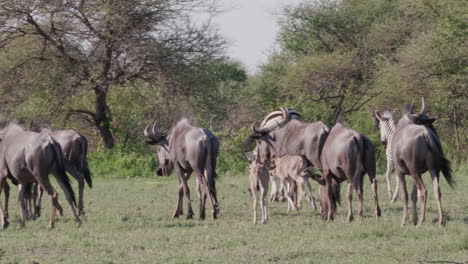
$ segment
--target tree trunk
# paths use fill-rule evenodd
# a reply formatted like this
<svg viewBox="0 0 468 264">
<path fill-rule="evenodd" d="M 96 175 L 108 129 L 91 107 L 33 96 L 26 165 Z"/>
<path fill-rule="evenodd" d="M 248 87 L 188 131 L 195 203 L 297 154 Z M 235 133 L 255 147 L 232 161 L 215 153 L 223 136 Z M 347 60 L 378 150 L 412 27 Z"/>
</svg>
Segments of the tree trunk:
<svg viewBox="0 0 468 264">
<path fill-rule="evenodd" d="M 114 141 L 113 136 L 111 132 L 110 126 L 111 124 L 110 111 L 107 105 L 107 98 L 106 100 L 107 93 L 107 89 L 103 87 L 96 87 L 95 89 L 96 101 L 96 105 L 95 122 L 98 129 L 103 140 L 105 148 L 109 149 L 114 147 Z"/>
</svg>

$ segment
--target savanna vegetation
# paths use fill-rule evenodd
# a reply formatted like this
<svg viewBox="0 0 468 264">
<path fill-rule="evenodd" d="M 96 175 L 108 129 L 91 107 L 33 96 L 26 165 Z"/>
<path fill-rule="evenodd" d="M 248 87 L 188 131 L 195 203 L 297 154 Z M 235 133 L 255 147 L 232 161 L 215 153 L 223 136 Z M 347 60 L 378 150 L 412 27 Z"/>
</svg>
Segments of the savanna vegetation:
<svg viewBox="0 0 468 264">
<path fill-rule="evenodd" d="M 84 134 L 90 142 L 89 162 L 96 182 L 86 199 L 89 220 L 79 229 L 74 229 L 68 214 L 60 219 L 54 232 L 46 231 L 45 216 L 28 226 L 25 231 L 18 232 L 13 228 L 0 233 L 0 262 L 23 262 L 32 256 L 41 262 L 88 263 L 221 262 L 311 262 L 324 263 L 458 261 L 468 260 L 468 240 L 466 233 L 466 168 L 468 145 L 467 121 L 468 105 L 468 46 L 466 42 L 468 5 L 460 0 L 335 0 L 303 1 L 300 5 L 284 7 L 276 22 L 280 28 L 275 50 L 255 74 L 248 74 L 243 64 L 228 57 L 225 50 L 227 44 L 210 20 L 194 22 L 192 14 L 197 11 L 212 17 L 222 11 L 215 1 L 189 0 L 104 1 L 98 0 L 76 1 L 0 1 L 0 117 L 29 121 L 35 119 L 46 121 L 56 128 L 72 128 Z M 385 156 L 369 113 L 376 109 L 388 108 L 399 111 L 403 104 L 419 101 L 424 96 L 429 107 L 429 115 L 437 118 L 435 126 L 459 184 L 456 190 L 450 192 L 445 183 L 442 187 L 443 203 L 449 216 L 447 228 L 440 229 L 429 220 L 427 226 L 400 228 L 401 203 L 388 204 L 380 187 L 384 217 L 378 222 L 368 216 L 363 223 L 343 224 L 343 209 L 338 210 L 341 218 L 331 224 L 324 223 L 309 208 L 287 216 L 282 204 L 273 204 L 271 225 L 252 226 L 246 171 L 247 161 L 243 155 L 242 144 L 249 133 L 250 124 L 272 110 L 284 106 L 296 109 L 308 121 L 322 121 L 332 126 L 341 112 L 347 125 L 369 137 L 378 148 L 378 166 L 384 171 Z M 156 118 L 162 130 L 169 128 L 173 121 L 182 116 L 190 117 L 200 126 L 210 128 L 222 141 L 218 162 L 221 220 L 215 223 L 169 219 L 175 196 L 176 178 L 153 178 L 156 160 L 154 150 L 144 143 L 142 130 L 152 118 Z M 430 195 L 428 214 L 436 214 Z M 366 210 L 371 208 L 366 198 Z"/>
<path fill-rule="evenodd" d="M 447 225 L 441 229 L 437 223 L 437 208 L 430 186 L 426 223 L 418 228 L 411 225 L 400 227 L 402 202 L 390 203 L 386 197 L 386 191 L 381 183 L 379 193 L 381 199 L 382 217 L 377 221 L 374 217 L 370 186 L 367 179 L 364 188 L 364 220 L 346 224 L 346 209 L 345 202 L 338 208 L 337 219 L 331 223 L 325 223 L 315 211 L 305 202 L 301 211 L 286 213 L 286 203 L 270 203 L 270 222 L 265 225 L 252 223 L 251 199 L 247 190 L 248 178 L 246 174 L 222 175 L 217 183 L 221 208 L 218 221 L 185 220 L 184 214 L 180 219 L 170 219 L 176 204 L 175 194 L 178 182 L 176 177 L 121 179 L 95 179 L 95 188 L 86 191 L 85 209 L 88 215 L 80 228 L 76 228 L 70 210 L 65 210 L 64 217 L 59 217 L 54 230 L 47 230 L 47 222 L 50 211 L 48 198 L 44 200 L 43 216 L 33 222 L 27 222 L 25 230 L 16 230 L 14 225 L 18 220 L 15 191 L 12 198 L 11 227 L 0 232 L 0 263 L 25 263 L 33 260 L 42 263 L 91 263 L 95 264 L 140 263 L 465 263 L 468 259 L 468 236 L 466 231 L 468 199 L 465 194 L 468 184 L 466 173 L 455 172 L 459 187 L 453 191 L 442 181 L 443 205 L 446 213 Z M 384 175 L 378 175 L 379 182 L 384 183 Z M 194 179 L 189 186 L 194 190 Z M 196 215 L 198 203 L 194 203 Z M 314 191 L 318 188 L 313 184 Z"/>
<path fill-rule="evenodd" d="M 305 1 L 299 5 L 286 7 L 278 17 L 279 35 L 276 41 L 277 48 L 255 74 L 249 76 L 242 64 L 227 57 L 225 51 L 226 43 L 210 22 L 193 21 L 191 11 L 214 15 L 221 11 L 214 1 L 182 0 L 148 1 L 91 1 L 1 1 L 0 16 L 0 117 L 46 120 L 59 129 L 73 127 L 87 136 L 99 165 L 103 159 L 121 159 L 118 166 L 130 172 L 118 174 L 124 177 L 131 176 L 152 175 L 151 171 L 136 164 L 147 164 L 151 150 L 142 141 L 142 129 L 153 118 L 157 118 L 162 129 L 167 129 L 174 120 L 182 116 L 192 117 L 198 125 L 211 129 L 222 141 L 218 171 L 244 171 L 246 163 L 240 147 L 252 122 L 261 118 L 268 112 L 281 106 L 295 108 L 309 121 L 321 120 L 331 126 L 340 112 L 350 127 L 367 135 L 378 145 L 378 131 L 374 129 L 369 112 L 375 109 L 391 108 L 398 111 L 404 103 L 418 102 L 423 95 L 430 106 L 430 115 L 438 118 L 436 125 L 449 158 L 455 165 L 466 161 L 467 140 L 466 123 L 468 89 L 467 84 L 467 7 L 462 1 L 446 0 L 389 1 L 385 0 Z"/>
</svg>

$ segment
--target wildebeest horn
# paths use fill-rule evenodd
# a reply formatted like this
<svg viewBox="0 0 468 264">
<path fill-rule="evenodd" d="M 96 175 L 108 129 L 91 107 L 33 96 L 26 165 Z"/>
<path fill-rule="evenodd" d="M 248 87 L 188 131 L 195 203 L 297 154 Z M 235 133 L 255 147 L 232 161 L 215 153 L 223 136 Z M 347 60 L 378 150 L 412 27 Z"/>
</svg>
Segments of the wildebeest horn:
<svg viewBox="0 0 468 264">
<path fill-rule="evenodd" d="M 161 132 L 163 133 L 156 131 L 156 120 L 152 120 L 146 127 L 144 131 L 144 135 L 149 138 L 154 142 L 152 143 L 156 143 L 158 142 L 168 134 L 164 132 Z"/>
<path fill-rule="evenodd" d="M 421 116 L 423 115 L 427 112 L 427 108 L 425 104 L 424 97 L 422 97 L 422 105 L 421 110 L 419 114 L 419 116 Z"/>
<path fill-rule="evenodd" d="M 251 130 L 256 134 L 261 134 L 270 132 L 270 129 L 258 129 L 256 128 L 259 122 L 257 121 L 255 121 L 251 126 Z"/>
</svg>

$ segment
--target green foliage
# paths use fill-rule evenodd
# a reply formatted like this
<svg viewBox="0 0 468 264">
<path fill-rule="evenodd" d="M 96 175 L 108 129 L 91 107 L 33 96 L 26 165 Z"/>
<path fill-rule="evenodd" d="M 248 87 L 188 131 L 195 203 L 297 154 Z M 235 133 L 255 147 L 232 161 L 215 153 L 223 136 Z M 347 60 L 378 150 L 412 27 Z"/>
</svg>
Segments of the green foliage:
<svg viewBox="0 0 468 264">
<path fill-rule="evenodd" d="M 94 177 L 103 178 L 122 178 L 145 177 L 151 177 L 155 175 L 156 161 L 156 157 L 155 152 L 150 152 L 146 146 L 134 145 L 124 147 L 119 145 L 112 149 L 99 149 L 90 154 L 88 158 L 89 165 Z"/>
<path fill-rule="evenodd" d="M 244 151 L 250 151 L 252 147 L 246 150 L 243 150 L 243 145 L 244 141 L 248 138 L 249 133 L 252 132 L 246 127 L 244 127 L 235 132 L 230 130 L 227 134 L 222 135 L 218 134 L 216 135 L 223 140 L 220 153 L 219 153 L 218 157 L 217 172 L 223 174 L 229 171 L 229 172 L 234 173 L 245 172 L 248 166 L 249 162 L 245 156 Z"/>
</svg>

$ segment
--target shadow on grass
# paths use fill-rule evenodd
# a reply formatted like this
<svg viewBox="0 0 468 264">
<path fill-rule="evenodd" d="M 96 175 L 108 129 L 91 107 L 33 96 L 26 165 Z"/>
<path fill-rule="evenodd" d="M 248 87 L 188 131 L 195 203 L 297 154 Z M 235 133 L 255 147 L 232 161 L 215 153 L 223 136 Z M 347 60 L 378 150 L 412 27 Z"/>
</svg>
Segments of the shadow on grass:
<svg viewBox="0 0 468 264">
<path fill-rule="evenodd" d="M 179 222 L 177 223 L 170 223 L 162 225 L 162 227 L 167 228 L 190 228 L 201 225 L 191 222 Z"/>
</svg>

